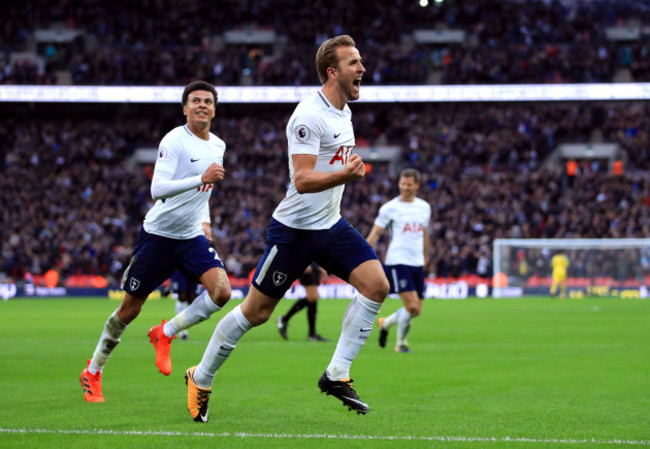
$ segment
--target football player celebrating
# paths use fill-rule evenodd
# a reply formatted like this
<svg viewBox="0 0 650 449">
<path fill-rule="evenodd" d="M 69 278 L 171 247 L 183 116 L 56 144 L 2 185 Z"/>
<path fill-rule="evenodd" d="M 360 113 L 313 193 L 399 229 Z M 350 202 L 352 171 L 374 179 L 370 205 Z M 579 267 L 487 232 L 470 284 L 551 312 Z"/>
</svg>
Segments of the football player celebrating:
<svg viewBox="0 0 650 449">
<path fill-rule="evenodd" d="M 172 130 L 161 140 L 151 186 L 151 194 L 156 203 L 148 212 L 135 242 L 132 259 L 123 275 L 122 288 L 125 292 L 123 301 L 107 320 L 91 360 L 81 374 L 80 379 L 86 402 L 104 402 L 101 384 L 102 370 L 126 328 L 138 315 L 149 294 L 178 269 L 187 275 L 200 281 L 207 289 L 188 307 L 170 321 L 154 327 L 148 333 L 156 352 L 156 364 L 160 372 L 166 375 L 171 374 L 170 344 L 178 332 L 206 319 L 225 305 L 230 298 L 231 288 L 222 262 L 211 244 L 209 202 L 213 184 L 224 179 L 223 157 L 226 144 L 209 130 L 215 114 L 217 92 L 211 84 L 201 81 L 195 81 L 186 86 L 182 95 L 183 111 L 187 118 L 187 123 Z"/>
<path fill-rule="evenodd" d="M 365 70 L 359 53 L 351 36 L 341 35 L 323 42 L 316 53 L 316 68 L 323 85 L 321 89 L 298 104 L 286 127 L 288 143 L 290 182 L 286 196 L 275 209 L 267 231 L 265 252 L 254 273 L 249 291 L 244 301 L 220 320 L 199 364 L 187 370 L 188 406 L 192 418 L 198 422 L 206 422 L 208 415 L 208 400 L 216 373 L 235 348 L 236 344 L 248 330 L 267 321 L 282 297 L 294 281 L 314 261 L 331 273 L 350 283 L 359 291 L 345 312 L 341 334 L 332 359 L 318 381 L 319 390 L 340 400 L 350 409 L 364 414 L 371 409 L 356 393 L 350 377 L 350 367 L 372 330 L 374 321 L 388 292 L 389 285 L 380 262 L 371 246 L 340 214 L 340 206 L 345 184 L 365 177 L 365 163 L 353 152 L 355 141 L 348 101 L 359 99 L 360 83 Z"/>
</svg>

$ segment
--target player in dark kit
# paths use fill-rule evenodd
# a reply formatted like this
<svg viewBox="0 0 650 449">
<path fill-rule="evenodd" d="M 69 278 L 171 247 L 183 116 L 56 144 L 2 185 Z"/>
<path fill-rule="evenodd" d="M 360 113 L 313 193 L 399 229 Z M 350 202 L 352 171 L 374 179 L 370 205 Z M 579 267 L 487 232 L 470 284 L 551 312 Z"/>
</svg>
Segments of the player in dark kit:
<svg viewBox="0 0 650 449">
<path fill-rule="evenodd" d="M 317 303 L 319 298 L 318 291 L 319 283 L 324 270 L 315 263 L 312 263 L 299 278 L 299 282 L 305 289 L 306 293 L 306 297 L 296 301 L 286 314 L 278 317 L 277 322 L 278 331 L 284 340 L 288 340 L 287 330 L 289 321 L 292 316 L 306 307 L 308 320 L 309 330 L 307 341 L 321 341 L 325 342 L 330 341 L 316 332 Z"/>
</svg>

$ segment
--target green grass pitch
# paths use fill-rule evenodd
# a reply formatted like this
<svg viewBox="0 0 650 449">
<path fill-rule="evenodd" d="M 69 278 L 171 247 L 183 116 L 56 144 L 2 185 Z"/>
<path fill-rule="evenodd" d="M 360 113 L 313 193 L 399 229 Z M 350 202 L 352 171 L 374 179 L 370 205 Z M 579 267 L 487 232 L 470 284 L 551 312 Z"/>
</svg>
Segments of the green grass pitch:
<svg viewBox="0 0 650 449">
<path fill-rule="evenodd" d="M 190 340 L 172 342 L 173 373 L 168 378 L 159 374 L 154 364 L 154 353 L 146 335 L 149 327 L 174 315 L 173 301 L 166 299 L 147 301 L 140 316 L 129 326 L 103 372 L 104 404 L 86 404 L 78 378 L 96 344 L 106 318 L 119 305 L 115 300 L 91 299 L 25 299 L 0 302 L 0 448 L 60 447 L 99 448 L 133 447 L 168 448 L 188 447 L 367 448 L 431 447 L 448 448 L 601 448 L 650 446 L 650 301 L 601 298 L 562 300 L 546 298 L 510 299 L 426 300 L 422 316 L 414 320 L 409 340 L 412 354 L 393 353 L 394 327 L 386 349 L 378 348 L 376 328 L 351 368 L 358 394 L 371 406 L 372 412 L 364 417 L 348 411 L 336 399 L 320 394 L 316 384 L 334 350 L 347 300 L 320 300 L 317 330 L 333 342 L 306 342 L 306 317 L 303 311 L 291 319 L 288 342 L 279 338 L 274 319 L 290 307 L 290 301 L 282 301 L 269 322 L 245 335 L 217 376 L 210 402 L 210 423 L 192 423 L 186 408 L 186 388 L 183 381 L 184 370 L 199 361 L 221 313 L 190 329 Z M 399 301 L 388 299 L 380 315 L 388 315 L 400 306 Z M 226 311 L 240 302 L 232 300 Z"/>
</svg>

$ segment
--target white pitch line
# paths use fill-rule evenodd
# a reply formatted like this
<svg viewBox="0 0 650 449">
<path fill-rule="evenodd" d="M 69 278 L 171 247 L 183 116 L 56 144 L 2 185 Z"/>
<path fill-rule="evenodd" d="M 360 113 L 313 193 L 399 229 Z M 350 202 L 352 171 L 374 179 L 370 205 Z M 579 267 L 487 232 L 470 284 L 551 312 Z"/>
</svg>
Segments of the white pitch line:
<svg viewBox="0 0 650 449">
<path fill-rule="evenodd" d="M 624 445 L 650 446 L 650 440 L 639 440 L 617 439 L 603 440 L 593 439 L 537 438 L 515 437 L 477 437 L 455 436 L 408 436 L 327 434 L 305 434 L 271 433 L 227 432 L 214 433 L 210 432 L 179 432 L 150 430 L 146 431 L 122 431 L 106 429 L 79 430 L 69 429 L 60 429 L 0 428 L 0 433 L 11 434 L 48 434 L 71 435 L 123 435 L 146 436 L 170 436 L 238 438 L 294 439 L 360 440 L 426 441 L 455 442 L 503 442 L 526 443 L 569 444 L 604 444 L 617 446 Z"/>
</svg>

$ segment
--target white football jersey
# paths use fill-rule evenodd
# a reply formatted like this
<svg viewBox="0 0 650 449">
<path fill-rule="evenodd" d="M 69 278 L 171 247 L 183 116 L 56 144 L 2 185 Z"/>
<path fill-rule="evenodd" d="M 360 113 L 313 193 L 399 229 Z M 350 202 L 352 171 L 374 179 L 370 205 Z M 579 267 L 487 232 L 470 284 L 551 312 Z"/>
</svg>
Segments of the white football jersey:
<svg viewBox="0 0 650 449">
<path fill-rule="evenodd" d="M 428 231 L 431 214 L 431 206 L 425 201 L 416 197 L 413 202 L 403 202 L 399 196 L 389 201 L 380 208 L 375 224 L 390 231 L 390 241 L 385 260 L 385 265 L 393 265 L 424 266 L 424 261 L 424 233 Z"/>
<path fill-rule="evenodd" d="M 345 185 L 340 185 L 322 192 L 300 194 L 295 190 L 292 154 L 308 154 L 318 156 L 314 170 L 322 172 L 331 172 L 343 169 L 355 146 L 355 141 L 351 118 L 351 112 L 347 104 L 341 111 L 330 103 L 322 92 L 318 92 L 299 103 L 289 121 L 286 130 L 288 144 L 290 183 L 286 196 L 277 207 L 273 214 L 274 219 L 291 228 L 307 230 L 315 230 L 330 229 L 340 218 L 340 205 Z"/>
<path fill-rule="evenodd" d="M 203 222 L 210 222 L 209 200 L 214 184 L 203 184 L 199 178 L 213 162 L 223 166 L 223 159 L 226 146 L 223 140 L 210 132 L 207 142 L 191 132 L 186 124 L 173 129 L 160 142 L 157 159 L 154 170 L 154 183 L 157 176 L 166 180 L 176 181 L 185 180 L 186 187 L 184 191 L 173 196 L 157 200 L 144 219 L 144 230 L 150 233 L 174 239 L 185 240 L 204 234 L 202 227 Z"/>
</svg>

